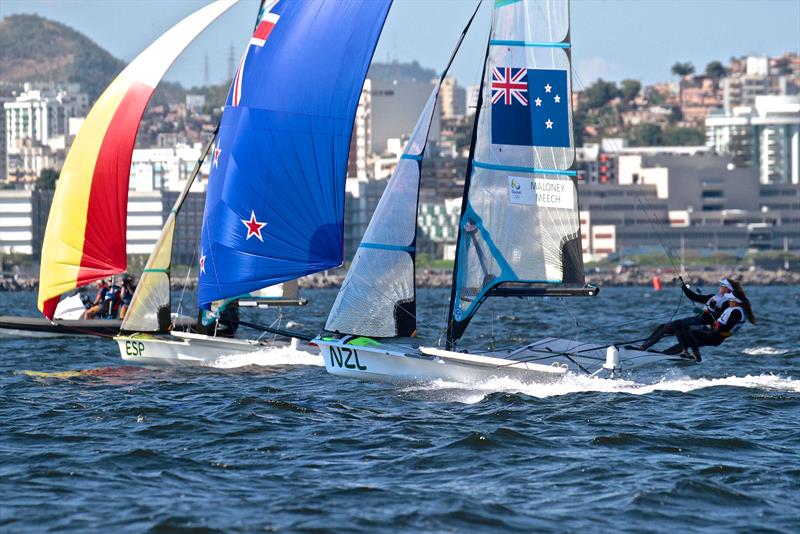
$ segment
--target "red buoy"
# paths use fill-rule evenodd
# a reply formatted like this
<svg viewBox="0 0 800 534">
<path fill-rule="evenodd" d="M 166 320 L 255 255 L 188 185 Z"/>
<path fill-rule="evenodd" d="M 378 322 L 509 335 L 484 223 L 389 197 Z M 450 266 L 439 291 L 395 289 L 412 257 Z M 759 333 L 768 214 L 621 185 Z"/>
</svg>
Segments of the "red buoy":
<svg viewBox="0 0 800 534">
<path fill-rule="evenodd" d="M 661 290 L 661 281 L 659 276 L 655 276 L 652 278 L 653 290 L 657 292 Z"/>
</svg>

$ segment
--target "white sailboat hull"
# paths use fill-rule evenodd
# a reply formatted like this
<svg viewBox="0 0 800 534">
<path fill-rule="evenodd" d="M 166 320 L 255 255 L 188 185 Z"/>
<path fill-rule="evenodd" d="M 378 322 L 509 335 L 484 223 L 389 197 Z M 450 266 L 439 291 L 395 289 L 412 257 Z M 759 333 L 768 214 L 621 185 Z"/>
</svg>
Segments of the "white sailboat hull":
<svg viewBox="0 0 800 534">
<path fill-rule="evenodd" d="M 335 375 L 370 381 L 394 383 L 424 383 L 439 380 L 459 382 L 475 382 L 507 377 L 527 383 L 545 383 L 559 380 L 567 371 L 565 367 L 506 361 L 496 358 L 444 351 L 437 349 L 419 349 L 394 345 L 381 344 L 365 346 L 348 345 L 340 340 L 317 338 L 312 342 L 319 346 L 328 372 Z"/>
<path fill-rule="evenodd" d="M 313 341 L 320 348 L 326 368 L 330 374 L 369 381 L 396 383 L 422 383 L 440 380 L 471 383 L 498 378 L 510 378 L 525 383 L 546 383 L 559 380 L 568 372 L 587 375 L 616 376 L 620 373 L 644 366 L 669 362 L 688 361 L 678 356 L 670 356 L 655 352 L 629 350 L 622 348 L 617 350 L 618 359 L 611 365 L 608 356 L 608 347 L 555 338 L 547 338 L 515 350 L 487 352 L 476 354 L 462 353 L 432 348 L 377 343 L 366 345 L 348 345 L 349 336 L 339 340 L 328 338 L 318 338 Z"/>
<path fill-rule="evenodd" d="M 223 356 L 250 353 L 270 347 L 290 346 L 290 342 L 278 341 L 258 341 L 216 337 L 179 331 L 175 331 L 168 335 L 158 336 L 143 334 L 121 335 L 116 337 L 122 359 L 129 362 L 147 366 L 191 367 L 211 365 Z"/>
</svg>

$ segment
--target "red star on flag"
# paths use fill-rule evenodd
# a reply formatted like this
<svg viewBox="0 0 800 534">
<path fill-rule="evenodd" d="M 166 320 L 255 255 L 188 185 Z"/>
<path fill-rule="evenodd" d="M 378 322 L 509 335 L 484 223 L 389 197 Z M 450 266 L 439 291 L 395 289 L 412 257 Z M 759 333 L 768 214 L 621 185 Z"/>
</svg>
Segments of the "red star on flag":
<svg viewBox="0 0 800 534">
<path fill-rule="evenodd" d="M 268 224 L 257 221 L 254 211 L 251 210 L 251 216 L 249 220 L 242 219 L 241 221 L 247 228 L 247 233 L 246 240 L 248 240 L 253 236 L 257 237 L 260 241 L 264 242 L 261 233 L 261 229 Z"/>
<path fill-rule="evenodd" d="M 205 265 L 206 255 L 202 255 L 200 258 L 199 262 L 200 272 L 203 274 L 205 274 Z"/>
<path fill-rule="evenodd" d="M 221 153 L 221 150 L 219 141 L 218 141 L 213 154 L 213 165 L 216 169 L 218 167 L 218 163 L 219 157 Z"/>
</svg>

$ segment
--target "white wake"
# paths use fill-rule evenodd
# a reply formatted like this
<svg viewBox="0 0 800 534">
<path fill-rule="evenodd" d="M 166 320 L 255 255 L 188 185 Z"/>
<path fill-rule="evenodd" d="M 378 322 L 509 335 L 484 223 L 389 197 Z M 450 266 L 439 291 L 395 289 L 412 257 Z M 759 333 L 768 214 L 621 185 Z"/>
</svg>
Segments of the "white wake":
<svg viewBox="0 0 800 534">
<path fill-rule="evenodd" d="M 462 383 L 439 380 L 423 385 L 404 388 L 408 392 L 428 392 L 435 390 L 455 394 L 451 400 L 471 404 L 481 401 L 487 394 L 499 392 L 520 393 L 539 398 L 544 398 L 586 392 L 613 393 L 624 393 L 636 395 L 645 395 L 658 391 L 674 391 L 684 393 L 705 388 L 726 386 L 775 391 L 800 393 L 800 380 L 768 374 L 724 377 L 720 378 L 692 378 L 684 377 L 664 378 L 658 382 L 645 384 L 623 379 L 611 380 L 570 374 L 557 382 L 542 384 L 523 383 L 510 378 L 496 378 L 485 381 L 472 383 Z"/>
<path fill-rule="evenodd" d="M 286 347 L 272 347 L 249 353 L 220 356 L 207 366 L 220 369 L 232 369 L 250 366 L 257 366 L 261 367 L 294 365 L 307 366 L 325 366 L 319 351 L 313 352 Z"/>
<path fill-rule="evenodd" d="M 753 347 L 751 348 L 745 348 L 742 352 L 748 355 L 774 355 L 778 356 L 786 354 L 791 351 L 788 349 L 784 349 L 772 347 Z"/>
</svg>

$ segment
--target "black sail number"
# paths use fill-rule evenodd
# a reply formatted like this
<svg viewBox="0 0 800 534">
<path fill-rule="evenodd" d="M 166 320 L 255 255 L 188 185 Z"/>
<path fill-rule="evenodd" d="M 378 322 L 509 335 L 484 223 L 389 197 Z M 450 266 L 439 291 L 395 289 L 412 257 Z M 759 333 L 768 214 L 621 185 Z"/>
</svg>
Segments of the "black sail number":
<svg viewBox="0 0 800 534">
<path fill-rule="evenodd" d="M 125 345 L 126 355 L 131 356 L 143 356 L 144 351 L 145 347 L 144 343 L 137 341 L 126 340 Z"/>
<path fill-rule="evenodd" d="M 335 367 L 350 369 L 357 369 L 362 371 L 367 370 L 367 366 L 360 363 L 357 350 L 346 347 L 329 346 L 330 366 Z"/>
</svg>

